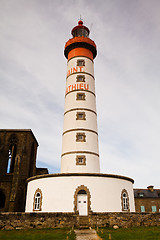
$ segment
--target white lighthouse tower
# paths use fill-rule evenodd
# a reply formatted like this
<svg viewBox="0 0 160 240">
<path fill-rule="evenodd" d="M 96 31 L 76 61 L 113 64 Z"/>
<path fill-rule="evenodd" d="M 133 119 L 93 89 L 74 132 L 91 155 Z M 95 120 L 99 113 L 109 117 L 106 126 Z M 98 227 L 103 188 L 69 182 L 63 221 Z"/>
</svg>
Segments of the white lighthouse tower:
<svg viewBox="0 0 160 240">
<path fill-rule="evenodd" d="M 90 215 L 93 213 L 118 212 L 135 212 L 133 189 L 133 179 L 124 176 L 109 174 L 100 174 L 97 123 L 96 104 L 94 69 L 94 63 L 93 61 L 97 54 L 96 45 L 89 37 L 89 30 L 80 19 L 77 26 L 72 29 L 72 38 L 68 40 L 65 46 L 64 54 L 68 61 L 67 66 L 65 100 L 64 121 L 61 162 L 61 173 L 36 176 L 28 179 L 28 183 L 26 205 L 26 212 L 67 212 L 83 216 Z"/>
<path fill-rule="evenodd" d="M 96 56 L 97 52 L 95 43 L 89 38 L 89 29 L 82 24 L 84 23 L 80 20 L 78 23 L 78 26 L 74 27 L 72 31 L 73 38 L 68 41 L 65 46 L 65 56 L 68 60 L 67 67 L 66 86 L 65 99 L 64 125 L 63 134 L 62 153 L 61 166 L 61 173 L 100 173 L 99 160 L 98 138 L 97 125 L 96 102 L 95 87 L 94 68 L 94 64 L 93 60 Z"/>
</svg>

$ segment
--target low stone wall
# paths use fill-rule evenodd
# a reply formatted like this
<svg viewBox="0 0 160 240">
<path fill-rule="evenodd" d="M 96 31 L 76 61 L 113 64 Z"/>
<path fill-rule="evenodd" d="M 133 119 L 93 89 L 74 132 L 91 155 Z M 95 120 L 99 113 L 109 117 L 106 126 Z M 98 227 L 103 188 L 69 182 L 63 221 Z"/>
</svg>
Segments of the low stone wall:
<svg viewBox="0 0 160 240">
<path fill-rule="evenodd" d="M 9 230 L 14 229 L 18 229 L 41 228 L 63 228 L 65 227 L 70 228 L 75 227 L 79 227 L 80 224 L 79 217 L 73 213 L 0 213 L 0 229 L 7 229 Z M 94 227 L 106 227 L 108 226 L 112 227 L 115 225 L 125 228 L 136 226 L 160 226 L 160 213 L 93 213 L 88 217 L 89 226 Z"/>
<path fill-rule="evenodd" d="M 115 225 L 119 226 L 117 227 L 127 228 L 131 227 L 148 226 L 160 226 L 160 213 L 126 213 L 123 212 L 119 213 L 97 213 L 99 214 L 93 213 L 90 219 L 91 225 L 93 227 L 112 227 Z"/>
<path fill-rule="evenodd" d="M 14 229 L 21 229 L 40 228 L 66 228 L 64 227 L 71 228 L 77 225 L 77 217 L 71 213 L 23 213 L 0 213 L 0 229 L 5 229 L 9 230 Z"/>
</svg>

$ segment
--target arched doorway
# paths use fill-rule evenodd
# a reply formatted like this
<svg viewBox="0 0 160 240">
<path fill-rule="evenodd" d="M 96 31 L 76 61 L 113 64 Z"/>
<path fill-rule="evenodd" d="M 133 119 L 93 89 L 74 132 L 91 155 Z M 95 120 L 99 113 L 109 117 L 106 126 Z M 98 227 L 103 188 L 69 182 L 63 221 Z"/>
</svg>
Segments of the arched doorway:
<svg viewBox="0 0 160 240">
<path fill-rule="evenodd" d="M 0 209 L 1 209 L 5 207 L 5 200 L 6 198 L 4 193 L 1 189 L 0 191 Z"/>
<path fill-rule="evenodd" d="M 80 216 L 87 216 L 88 214 L 88 203 L 87 194 L 85 190 L 80 190 L 77 195 L 77 209 L 79 213 Z"/>
<path fill-rule="evenodd" d="M 82 185 L 78 187 L 75 192 L 74 197 L 74 209 L 75 213 L 77 213 L 81 216 L 87 216 L 91 210 L 91 196 L 89 190 L 86 186 Z"/>
</svg>

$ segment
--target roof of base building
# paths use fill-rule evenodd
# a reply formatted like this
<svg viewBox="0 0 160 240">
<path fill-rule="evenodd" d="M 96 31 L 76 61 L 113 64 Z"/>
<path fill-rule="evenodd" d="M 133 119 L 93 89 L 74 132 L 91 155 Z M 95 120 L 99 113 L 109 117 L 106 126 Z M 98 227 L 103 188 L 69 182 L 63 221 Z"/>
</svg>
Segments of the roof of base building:
<svg viewBox="0 0 160 240">
<path fill-rule="evenodd" d="M 134 189 L 134 197 L 137 198 L 160 198 L 160 189 L 154 189 L 154 187 L 152 186 L 148 186 L 147 189 Z"/>
</svg>

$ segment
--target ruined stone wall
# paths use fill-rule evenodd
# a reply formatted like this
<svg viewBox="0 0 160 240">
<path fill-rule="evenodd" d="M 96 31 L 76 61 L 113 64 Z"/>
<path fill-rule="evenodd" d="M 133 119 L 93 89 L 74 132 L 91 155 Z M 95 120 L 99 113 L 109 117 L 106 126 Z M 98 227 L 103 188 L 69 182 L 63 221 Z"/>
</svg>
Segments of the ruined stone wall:
<svg viewBox="0 0 160 240">
<path fill-rule="evenodd" d="M 79 227 L 80 223 L 80 217 L 72 213 L 0 213 L 0 229 L 18 229 L 41 228 L 62 228 L 66 227 L 70 228 L 75 227 Z M 160 213 L 92 213 L 88 218 L 88 225 L 92 227 L 105 227 L 109 226 L 111 227 L 115 225 L 125 228 L 136 226 L 160 226 Z"/>
<path fill-rule="evenodd" d="M 23 130 L 17 129 L 0 129 L 0 164 L 1 169 L 0 173 L 0 201 L 3 196 L 4 200 L 2 205 L 1 200 L 0 202 L 0 212 L 11 212 L 24 211 L 25 207 L 26 197 L 26 179 L 32 176 L 36 175 L 36 155 L 37 151 L 38 143 L 30 129 L 21 129 Z"/>
</svg>

